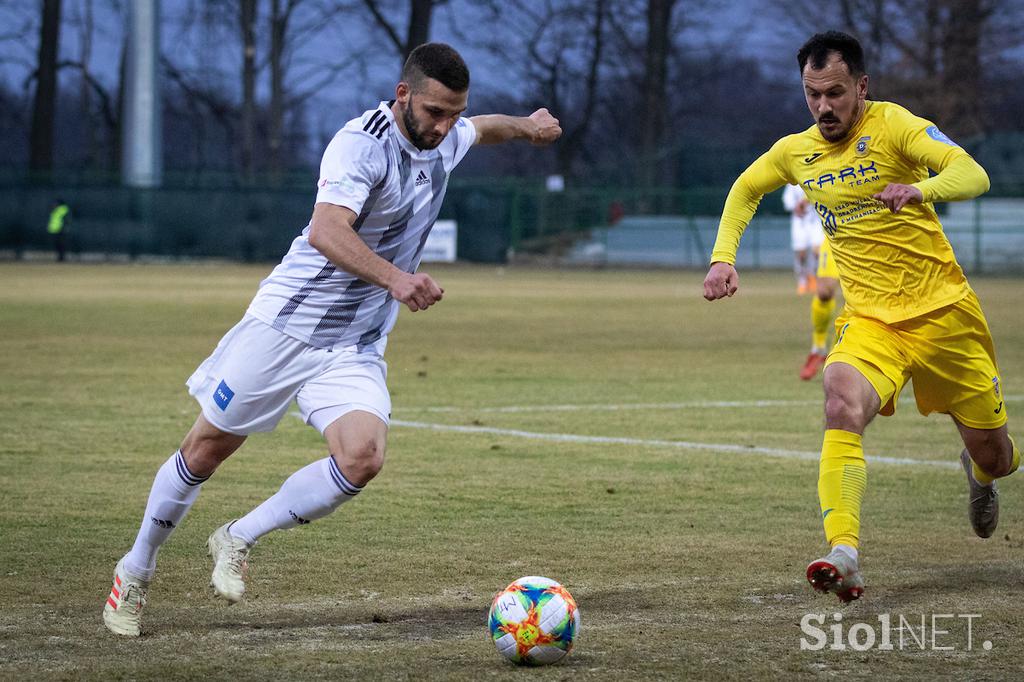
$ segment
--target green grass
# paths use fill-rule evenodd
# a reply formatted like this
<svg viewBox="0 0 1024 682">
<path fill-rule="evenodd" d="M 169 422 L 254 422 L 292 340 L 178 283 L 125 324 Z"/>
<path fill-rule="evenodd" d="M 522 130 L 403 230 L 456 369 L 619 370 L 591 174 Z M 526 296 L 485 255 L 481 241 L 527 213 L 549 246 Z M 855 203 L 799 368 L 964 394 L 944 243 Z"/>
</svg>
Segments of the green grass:
<svg viewBox="0 0 1024 682">
<path fill-rule="evenodd" d="M 475 428 L 472 433 L 393 426 L 385 469 L 360 497 L 333 516 L 297 531 L 270 534 L 253 551 L 247 602 L 229 607 L 210 598 L 205 540 L 211 530 L 270 496 L 292 471 L 326 453 L 317 433 L 289 415 L 273 434 L 254 436 L 207 484 L 186 522 L 162 550 L 141 640 L 125 641 L 107 634 L 99 618 L 114 562 L 132 543 L 155 470 L 177 446 L 198 411 L 182 383 L 239 316 L 268 268 L 229 265 L 113 266 L 0 265 L 0 676 L 6 679 L 611 679 L 904 678 L 1009 679 L 1023 675 L 1024 606 L 1020 598 L 1024 544 L 1024 487 L 1012 478 L 1002 486 L 1003 517 L 996 537 L 982 542 L 967 528 L 963 475 L 951 467 L 873 463 L 863 513 L 866 598 L 844 609 L 807 588 L 802 571 L 824 548 L 817 507 L 815 461 L 713 447 L 744 445 L 816 454 L 821 441 L 821 384 L 795 378 L 808 344 L 808 300 L 795 298 L 789 273 L 743 273 L 738 297 L 712 305 L 702 300 L 700 273 L 431 267 L 447 296 L 427 313 L 403 313 L 387 352 L 395 421 Z M 514 668 L 498 658 L 483 625 L 492 593 L 528 573 L 564 581 L 581 606 L 582 626 L 578 648 L 560 665 L 531 672 Z M 824 613 L 826 630 L 839 610 L 845 626 L 933 614 L 975 614 L 969 652 L 964 619 L 940 619 L 939 650 L 910 644 L 901 651 L 800 651 L 802 616 Z M 878 418 L 865 437 L 867 454 L 955 463 L 960 446 L 949 418 L 918 415 L 908 390 L 895 418 Z M 994 332 L 1013 426 L 1024 374 L 1023 280 L 982 278 L 975 283 Z M 539 440 L 512 432 L 634 439 L 630 444 Z M 708 445 L 679 449 L 656 440 Z"/>
</svg>

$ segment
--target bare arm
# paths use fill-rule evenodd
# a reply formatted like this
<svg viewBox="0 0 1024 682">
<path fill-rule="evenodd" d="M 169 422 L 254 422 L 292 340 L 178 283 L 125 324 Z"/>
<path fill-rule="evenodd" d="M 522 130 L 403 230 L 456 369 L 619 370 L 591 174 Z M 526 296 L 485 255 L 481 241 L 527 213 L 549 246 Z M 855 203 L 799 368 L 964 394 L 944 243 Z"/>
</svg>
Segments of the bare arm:
<svg viewBox="0 0 1024 682">
<path fill-rule="evenodd" d="M 477 144 L 497 144 L 516 139 L 525 139 L 536 145 L 546 145 L 558 139 L 562 133 L 558 120 L 551 115 L 545 107 L 526 117 L 517 117 L 500 114 L 478 115 L 469 118 L 477 130 Z"/>
<path fill-rule="evenodd" d="M 393 298 L 406 305 L 413 311 L 423 310 L 442 298 L 443 291 L 429 275 L 407 273 L 375 254 L 362 240 L 352 228 L 357 215 L 348 208 L 324 202 L 315 204 L 309 232 L 309 243 L 341 269 L 367 282 L 388 290 Z"/>
</svg>

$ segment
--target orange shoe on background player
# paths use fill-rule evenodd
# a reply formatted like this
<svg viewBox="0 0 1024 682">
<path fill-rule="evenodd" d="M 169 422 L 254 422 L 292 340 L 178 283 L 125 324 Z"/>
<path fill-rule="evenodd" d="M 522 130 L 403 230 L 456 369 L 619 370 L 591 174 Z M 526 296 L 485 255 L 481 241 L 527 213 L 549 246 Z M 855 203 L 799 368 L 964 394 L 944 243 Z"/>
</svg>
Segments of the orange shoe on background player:
<svg viewBox="0 0 1024 682">
<path fill-rule="evenodd" d="M 814 350 L 808 355 L 804 364 L 799 373 L 800 379 L 806 381 L 814 378 L 825 362 L 826 354 L 822 349 L 822 351 Z"/>
</svg>

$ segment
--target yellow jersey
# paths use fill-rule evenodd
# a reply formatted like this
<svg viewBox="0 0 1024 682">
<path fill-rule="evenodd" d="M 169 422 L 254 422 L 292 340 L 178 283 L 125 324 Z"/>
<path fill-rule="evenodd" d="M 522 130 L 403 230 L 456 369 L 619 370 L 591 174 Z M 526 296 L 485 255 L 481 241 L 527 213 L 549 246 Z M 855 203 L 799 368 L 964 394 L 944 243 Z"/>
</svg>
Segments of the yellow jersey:
<svg viewBox="0 0 1024 682">
<path fill-rule="evenodd" d="M 711 261 L 734 264 L 740 238 L 763 196 L 787 184 L 801 185 L 823 223 L 849 312 L 890 323 L 915 317 L 962 299 L 971 290 L 934 209 L 933 202 L 973 198 L 988 190 L 990 180 L 982 167 L 931 123 L 894 103 L 865 101 L 863 113 L 846 138 L 838 142 L 826 142 L 815 124 L 803 132 L 784 137 L 742 173 L 732 187 L 725 204 Z M 871 196 L 892 183 L 910 184 L 921 190 L 924 200 L 922 204 L 909 204 L 895 214 Z M 929 168 L 937 173 L 929 178 Z"/>
</svg>

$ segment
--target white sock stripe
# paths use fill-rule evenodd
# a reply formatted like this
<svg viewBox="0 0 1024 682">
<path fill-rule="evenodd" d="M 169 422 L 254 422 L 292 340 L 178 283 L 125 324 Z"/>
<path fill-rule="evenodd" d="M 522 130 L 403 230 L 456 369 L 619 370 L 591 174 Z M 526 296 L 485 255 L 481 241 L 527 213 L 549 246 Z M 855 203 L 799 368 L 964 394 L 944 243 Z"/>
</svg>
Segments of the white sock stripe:
<svg viewBox="0 0 1024 682">
<path fill-rule="evenodd" d="M 199 485 L 208 480 L 209 476 L 203 477 L 196 476 L 189 470 L 180 449 L 175 454 L 175 461 L 178 475 L 187 485 L 192 486 Z"/>
<path fill-rule="evenodd" d="M 333 457 L 329 457 L 329 469 L 331 476 L 335 483 L 343 493 L 350 496 L 354 496 L 361 492 L 362 488 L 354 485 L 343 475 Z"/>
</svg>

